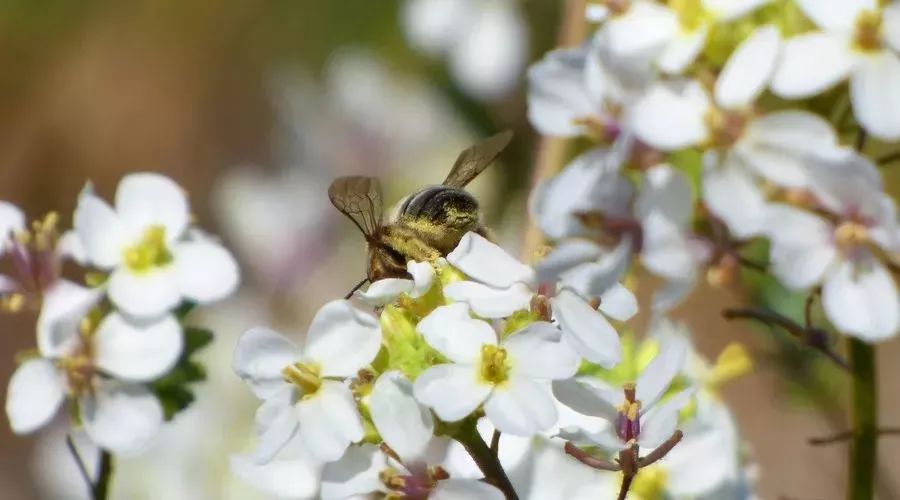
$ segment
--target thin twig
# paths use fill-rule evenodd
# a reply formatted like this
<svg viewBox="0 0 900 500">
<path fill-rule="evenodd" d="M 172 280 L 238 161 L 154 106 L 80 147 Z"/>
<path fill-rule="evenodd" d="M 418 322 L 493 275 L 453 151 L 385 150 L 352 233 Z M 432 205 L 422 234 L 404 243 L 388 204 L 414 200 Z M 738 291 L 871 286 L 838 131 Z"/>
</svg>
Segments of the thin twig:
<svg viewBox="0 0 900 500">
<path fill-rule="evenodd" d="M 475 462 L 487 481 L 501 490 L 504 494 L 507 500 L 518 500 L 518 496 L 510 481 L 497 456 L 492 453 L 491 449 L 478 432 L 473 422 L 463 427 L 453 436 L 466 450 Z"/>
<path fill-rule="evenodd" d="M 619 465 L 601 458 L 595 457 L 582 450 L 570 442 L 566 442 L 564 447 L 565 453 L 571 456 L 583 464 L 595 469 L 613 472 L 616 472 L 622 470 Z"/>
<path fill-rule="evenodd" d="M 900 151 L 896 151 L 888 154 L 881 157 L 876 160 L 876 164 L 881 166 L 885 166 L 895 162 L 900 161 Z"/>
<path fill-rule="evenodd" d="M 501 431 L 494 429 L 490 445 L 491 450 L 494 455 L 499 457 L 499 446 L 501 434 Z"/>
<path fill-rule="evenodd" d="M 853 431 L 848 430 L 833 435 L 821 437 L 812 437 L 808 439 L 808 444 L 815 446 L 819 446 L 832 444 L 850 440 L 856 435 Z M 881 428 L 876 430 L 876 435 L 880 437 L 883 436 L 900 436 L 900 428 Z"/>
<path fill-rule="evenodd" d="M 812 311 L 815 299 L 820 292 L 819 288 L 811 291 L 806 300 L 804 309 L 804 313 L 805 327 L 808 329 L 812 328 Z"/>
<path fill-rule="evenodd" d="M 80 474 L 85 482 L 92 497 L 94 493 L 94 483 L 78 450 L 70 434 L 67 434 L 65 439 L 66 445 L 76 464 Z"/>
</svg>

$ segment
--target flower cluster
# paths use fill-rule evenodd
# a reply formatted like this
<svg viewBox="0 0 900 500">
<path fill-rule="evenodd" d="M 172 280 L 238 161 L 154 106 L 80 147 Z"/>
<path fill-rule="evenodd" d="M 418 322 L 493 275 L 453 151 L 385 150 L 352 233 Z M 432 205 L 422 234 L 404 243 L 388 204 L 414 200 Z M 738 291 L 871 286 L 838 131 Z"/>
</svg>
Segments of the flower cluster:
<svg viewBox="0 0 900 500">
<path fill-rule="evenodd" d="M 140 173 L 126 176 L 118 185 L 114 207 L 97 196 L 89 184 L 80 194 L 74 216 L 74 228 L 61 235 L 57 229 L 59 218 L 54 212 L 26 227 L 24 214 L 10 203 L 0 203 L 0 251 L 12 263 L 13 276 L 0 276 L 0 294 L 6 311 L 39 310 L 36 332 L 36 350 L 25 353 L 9 384 L 6 409 L 13 432 L 27 434 L 47 425 L 68 400 L 74 425 L 82 427 L 91 440 L 110 454 L 133 454 L 143 450 L 162 424 L 194 399 L 188 384 L 203 379 L 202 367 L 190 359 L 192 353 L 211 340 L 211 332 L 183 325 L 189 309 L 225 298 L 238 287 L 238 267 L 229 252 L 210 236 L 193 227 L 185 193 L 172 180 L 158 174 Z M 83 268 L 85 285 L 70 280 L 62 275 L 63 260 L 72 260 Z"/>
<path fill-rule="evenodd" d="M 661 318 L 639 349 L 632 334 L 621 336 L 616 328 L 637 312 L 635 296 L 617 281 L 595 295 L 598 285 L 566 273 L 551 281 L 477 233 L 467 233 L 453 252 L 434 262 L 408 262 L 409 279 L 385 278 L 354 294 L 356 300 L 335 300 L 324 305 L 313 319 L 302 346 L 267 328 L 250 329 L 238 340 L 233 367 L 261 402 L 256 418 L 258 442 L 252 455 L 233 457 L 233 471 L 259 487 L 280 496 L 338 499 L 380 492 L 392 498 L 500 498 L 514 494 L 536 498 L 572 498 L 566 494 L 596 495 L 598 491 L 617 491 L 618 481 L 610 471 L 623 472 L 640 487 L 664 490 L 670 486 L 662 474 L 650 473 L 671 467 L 704 477 L 702 483 L 671 483 L 675 490 L 707 495 L 719 488 L 738 488 L 744 475 L 733 423 L 714 393 L 717 384 L 749 367 L 746 356 L 736 347 L 713 368 L 698 360 L 683 329 Z M 550 469 L 517 473 L 545 454 L 555 457 L 578 480 L 562 488 Z M 722 468 L 708 477 L 696 467 L 723 454 Z M 634 471 L 607 461 L 614 456 L 622 464 L 631 455 Z M 568 453 L 596 469 L 584 476 L 584 467 L 563 454 Z M 353 303 L 358 301 L 374 308 L 377 317 Z M 493 434 L 495 441 L 490 448 L 483 439 Z M 671 453 L 673 461 L 658 462 Z"/>
<path fill-rule="evenodd" d="M 578 266 L 593 265 L 591 281 L 615 281 L 630 269 L 633 259 L 666 283 L 654 296 L 654 310 L 664 312 L 680 302 L 702 275 L 716 287 L 733 281 L 740 266 L 765 270 L 743 251 L 758 241 L 769 240 L 771 273 L 785 286 L 793 290 L 821 292 L 824 314 L 838 331 L 870 341 L 894 337 L 900 330 L 900 300 L 892 273 L 897 270 L 900 235 L 895 204 L 885 191 L 871 151 L 889 149 L 900 139 L 900 48 L 900 2 L 788 0 L 699 0 L 662 3 L 650 0 L 596 1 L 587 11 L 599 28 L 583 46 L 551 52 L 529 70 L 529 119 L 541 133 L 563 137 L 585 137 L 595 144 L 532 195 L 531 211 L 545 233 L 555 241 L 553 273 L 573 272 Z"/>
</svg>

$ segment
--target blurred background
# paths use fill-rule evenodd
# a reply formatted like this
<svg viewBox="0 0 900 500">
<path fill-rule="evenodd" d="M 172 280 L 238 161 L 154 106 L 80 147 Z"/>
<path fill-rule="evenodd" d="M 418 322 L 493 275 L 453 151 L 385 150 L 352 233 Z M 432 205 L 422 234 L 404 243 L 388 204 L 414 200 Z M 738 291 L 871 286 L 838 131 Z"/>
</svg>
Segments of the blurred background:
<svg viewBox="0 0 900 500">
<path fill-rule="evenodd" d="M 217 341 L 205 353 L 210 379 L 198 389 L 196 406 L 178 418 L 145 457 L 120 461 L 114 498 L 193 499 L 263 498 L 228 471 L 229 454 L 248 451 L 253 443 L 252 420 L 257 402 L 229 368 L 236 337 L 247 327 L 266 323 L 288 334 L 302 335 L 311 313 L 329 299 L 343 295 L 364 273 L 363 239 L 329 204 L 325 191 L 332 178 L 352 172 L 382 177 L 387 203 L 424 184 L 439 182 L 460 150 L 488 134 L 507 128 L 517 133 L 502 162 L 473 183 L 488 220 L 508 249 L 518 248 L 527 223 L 526 201 L 535 156 L 549 145 L 534 134 L 526 119 L 524 73 L 528 65 L 560 42 L 559 27 L 576 1 L 538 0 L 323 1 L 319 0 L 131 0 L 6 0 L 0 6 L 0 197 L 21 206 L 32 218 L 57 209 L 69 225 L 77 193 L 88 179 L 108 199 L 123 174 L 144 169 L 166 173 L 187 189 L 199 224 L 220 234 L 243 262 L 243 291 L 196 321 L 215 330 Z M 761 497 L 804 500 L 841 498 L 845 479 L 846 444 L 815 448 L 805 443 L 809 437 L 832 434 L 849 428 L 843 410 L 848 388 L 834 369 L 795 347 L 780 333 L 724 321 L 719 312 L 748 294 L 765 301 L 797 301 L 766 283 L 756 283 L 751 290 L 702 289 L 673 314 L 690 325 L 702 351 L 711 357 L 735 339 L 746 344 L 754 357 L 755 371 L 730 384 L 724 391 L 746 441 L 748 457 L 759 465 L 758 491 Z M 0 497 L 7 500 L 84 498 L 83 487 L 63 446 L 64 430 L 22 438 L 0 425 Z M 16 352 L 33 346 L 33 315 L 2 316 L 0 380 L 9 380 Z M 900 423 L 900 406 L 889 382 L 900 378 L 900 349 L 895 341 L 880 347 L 881 419 L 886 425 Z M 880 498 L 900 498 L 900 481 L 885 470 L 879 474 Z M 900 440 L 881 440 L 881 464 L 900 460 Z M 637 319 L 638 332 L 648 318 Z"/>
</svg>

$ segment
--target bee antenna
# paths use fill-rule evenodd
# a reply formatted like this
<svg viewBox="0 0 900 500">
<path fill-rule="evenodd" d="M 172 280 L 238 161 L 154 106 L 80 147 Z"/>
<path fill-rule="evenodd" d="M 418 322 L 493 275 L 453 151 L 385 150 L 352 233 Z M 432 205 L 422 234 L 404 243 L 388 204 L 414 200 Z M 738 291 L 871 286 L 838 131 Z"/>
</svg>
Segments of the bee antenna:
<svg viewBox="0 0 900 500">
<path fill-rule="evenodd" d="M 370 280 L 367 276 L 366 278 L 364 278 L 358 283 L 348 292 L 344 298 L 346 300 L 347 300 L 358 290 L 367 282 Z"/>
</svg>

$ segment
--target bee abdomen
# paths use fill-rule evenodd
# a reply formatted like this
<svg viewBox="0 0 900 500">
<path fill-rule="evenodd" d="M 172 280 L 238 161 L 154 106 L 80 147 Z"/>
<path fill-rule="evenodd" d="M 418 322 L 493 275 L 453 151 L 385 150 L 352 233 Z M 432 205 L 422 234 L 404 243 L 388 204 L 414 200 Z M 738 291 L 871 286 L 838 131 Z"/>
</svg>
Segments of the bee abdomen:
<svg viewBox="0 0 900 500">
<path fill-rule="evenodd" d="M 421 190 L 411 195 L 404 201 L 399 210 L 399 216 L 416 219 L 423 218 L 437 224 L 454 227 L 465 227 L 470 226 L 478 221 L 478 204 L 474 197 L 464 190 L 441 185 L 428 187 Z"/>
</svg>

